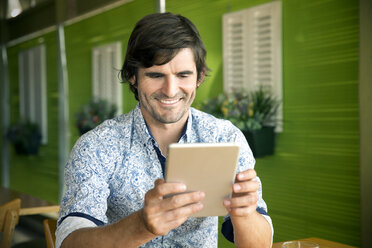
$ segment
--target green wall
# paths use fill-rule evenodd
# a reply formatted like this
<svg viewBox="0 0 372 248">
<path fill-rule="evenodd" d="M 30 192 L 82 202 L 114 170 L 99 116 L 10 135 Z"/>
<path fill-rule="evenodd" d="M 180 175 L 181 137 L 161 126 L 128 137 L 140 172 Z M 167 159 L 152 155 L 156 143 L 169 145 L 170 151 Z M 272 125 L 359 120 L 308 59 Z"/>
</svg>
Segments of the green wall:
<svg viewBox="0 0 372 248">
<path fill-rule="evenodd" d="M 360 247 L 360 219 L 358 111 L 358 4 L 353 0 L 317 0 L 311 1 L 283 0 L 283 97 L 284 131 L 277 136 L 276 155 L 257 159 L 256 168 L 263 183 L 263 192 L 275 229 L 274 242 L 315 236 Z M 74 124 L 74 115 L 81 105 L 87 103 L 91 97 L 91 47 L 119 40 L 122 44 L 124 57 L 127 40 L 134 25 L 142 16 L 154 12 L 154 2 L 150 0 L 136 0 L 105 13 L 65 26 L 65 32 L 69 79 L 71 145 L 77 140 L 78 134 Z M 57 197 L 57 115 L 56 48 L 55 31 L 42 37 L 47 46 L 48 62 L 48 110 L 50 143 L 42 148 L 40 156 L 27 158 L 11 155 L 11 186 L 47 199 L 56 201 Z M 266 0 L 206 0 L 202 1 L 194 0 L 185 1 L 167 0 L 167 10 L 187 16 L 197 25 L 208 51 L 207 62 L 212 71 L 198 91 L 195 106 L 207 97 L 214 96 L 222 91 L 222 15 L 230 11 L 234 11 L 267 2 Z M 18 117 L 17 102 L 17 55 L 19 50 L 37 43 L 38 38 L 8 49 L 11 90 L 11 115 L 13 120 Z M 124 113 L 128 111 L 137 103 L 125 84 L 123 90 Z M 31 188 L 26 180 L 26 175 L 36 182 Z M 226 243 L 221 243 L 219 247 L 227 247 Z M 40 190 L 40 184 L 44 189 Z"/>
<path fill-rule="evenodd" d="M 358 103 L 358 1 L 283 1 L 283 53 L 284 131 L 278 136 L 277 156 L 258 161 L 259 170 L 263 176 L 264 188 L 278 232 L 276 238 L 283 240 L 293 238 L 294 233 L 299 237 L 316 236 L 349 244 L 360 246 L 360 213 Z"/>
<path fill-rule="evenodd" d="M 8 48 L 9 83 L 10 99 L 10 122 L 13 123 L 19 119 L 19 103 L 18 70 L 18 55 L 19 51 L 41 44 L 45 44 L 47 57 L 46 59 L 47 81 L 47 101 L 48 135 L 48 143 L 40 148 L 39 156 L 20 156 L 15 154 L 12 145 L 10 148 L 11 152 L 10 157 L 10 187 L 17 190 L 28 193 L 53 202 L 58 202 L 58 85 L 57 81 L 56 32 L 51 32 L 23 43 Z"/>
</svg>

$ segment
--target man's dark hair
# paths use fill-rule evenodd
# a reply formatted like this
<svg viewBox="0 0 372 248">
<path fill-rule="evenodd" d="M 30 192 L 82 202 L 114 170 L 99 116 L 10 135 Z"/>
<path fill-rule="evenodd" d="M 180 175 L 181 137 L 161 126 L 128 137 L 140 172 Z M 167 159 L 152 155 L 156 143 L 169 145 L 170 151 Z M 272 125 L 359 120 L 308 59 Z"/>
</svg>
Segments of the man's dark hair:
<svg viewBox="0 0 372 248">
<path fill-rule="evenodd" d="M 129 81 L 134 75 L 136 79 L 135 85 L 130 84 L 130 88 L 138 101 L 137 82 L 138 67 L 148 68 L 154 65 L 162 65 L 167 63 L 173 59 L 182 48 L 192 48 L 197 71 L 197 79 L 199 80 L 209 70 L 206 64 L 206 50 L 197 29 L 191 21 L 183 16 L 170 13 L 156 13 L 144 17 L 135 26 L 129 39 L 125 60 L 122 68 L 120 74 L 123 81 Z"/>
</svg>

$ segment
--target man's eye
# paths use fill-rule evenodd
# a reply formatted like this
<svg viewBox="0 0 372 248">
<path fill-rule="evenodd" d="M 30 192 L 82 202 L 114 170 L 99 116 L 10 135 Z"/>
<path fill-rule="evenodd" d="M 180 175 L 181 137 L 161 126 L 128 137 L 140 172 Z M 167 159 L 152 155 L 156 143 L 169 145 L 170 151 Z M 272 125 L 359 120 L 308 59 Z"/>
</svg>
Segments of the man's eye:
<svg viewBox="0 0 372 248">
<path fill-rule="evenodd" d="M 162 74 L 150 74 L 149 77 L 152 78 L 161 78 L 162 76 Z"/>
<path fill-rule="evenodd" d="M 190 75 L 188 74 L 179 74 L 179 77 L 182 78 L 186 78 Z"/>
</svg>

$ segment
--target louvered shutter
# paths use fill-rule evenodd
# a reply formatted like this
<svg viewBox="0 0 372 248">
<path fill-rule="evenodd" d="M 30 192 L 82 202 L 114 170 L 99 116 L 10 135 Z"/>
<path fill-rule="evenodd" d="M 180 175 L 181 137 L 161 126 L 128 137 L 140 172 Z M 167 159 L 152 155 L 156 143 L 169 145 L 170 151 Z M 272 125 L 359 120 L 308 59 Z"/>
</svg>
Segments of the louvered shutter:
<svg viewBox="0 0 372 248">
<path fill-rule="evenodd" d="M 224 79 L 224 92 L 230 92 L 236 90 L 244 89 L 250 91 L 256 90 L 261 86 L 270 90 L 275 94 L 278 99 L 282 99 L 282 50 L 281 35 L 282 31 L 281 26 L 281 2 L 272 2 L 267 4 L 257 6 L 239 11 L 226 14 L 223 17 L 223 57 Z M 282 109 L 280 105 L 278 113 L 277 119 L 282 121 Z M 281 122 L 277 122 L 277 131 L 281 131 L 282 127 Z"/>
<path fill-rule="evenodd" d="M 19 52 L 19 80 L 20 110 L 20 114 L 22 118 L 39 125 L 42 136 L 42 144 L 46 144 L 48 140 L 47 124 L 46 83 L 46 62 L 45 45 L 40 45 L 23 51 Z"/>
<path fill-rule="evenodd" d="M 116 42 L 109 44 L 93 48 L 92 53 L 92 74 L 93 82 L 93 97 L 100 99 L 104 99 L 111 103 L 116 105 L 118 109 L 118 114 L 122 113 L 122 91 L 120 82 L 118 77 L 118 73 L 120 69 L 121 65 L 121 46 L 120 42 Z"/>
<path fill-rule="evenodd" d="M 223 20 L 223 57 L 224 79 L 224 91 L 229 92 L 245 87 L 244 83 L 246 78 L 244 66 L 246 63 L 244 54 L 246 53 L 246 48 L 247 48 L 244 44 L 246 39 L 244 37 L 244 30 L 245 26 L 244 17 L 245 11 L 240 11 L 233 14 L 228 14 L 224 15 Z"/>
</svg>

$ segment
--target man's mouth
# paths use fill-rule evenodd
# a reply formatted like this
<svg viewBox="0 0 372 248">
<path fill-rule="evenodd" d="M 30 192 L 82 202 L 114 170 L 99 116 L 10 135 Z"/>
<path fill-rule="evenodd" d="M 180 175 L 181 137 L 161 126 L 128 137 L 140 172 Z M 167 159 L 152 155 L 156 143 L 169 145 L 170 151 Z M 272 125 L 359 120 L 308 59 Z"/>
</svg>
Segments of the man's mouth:
<svg viewBox="0 0 372 248">
<path fill-rule="evenodd" d="M 169 105 L 174 104 L 180 101 L 181 99 L 182 98 L 178 98 L 173 100 L 167 99 L 169 100 L 165 99 L 161 99 L 159 100 L 161 103 Z"/>
</svg>

